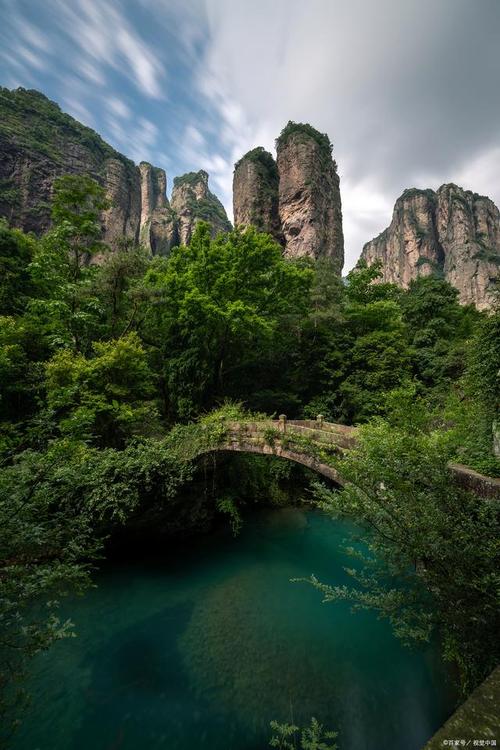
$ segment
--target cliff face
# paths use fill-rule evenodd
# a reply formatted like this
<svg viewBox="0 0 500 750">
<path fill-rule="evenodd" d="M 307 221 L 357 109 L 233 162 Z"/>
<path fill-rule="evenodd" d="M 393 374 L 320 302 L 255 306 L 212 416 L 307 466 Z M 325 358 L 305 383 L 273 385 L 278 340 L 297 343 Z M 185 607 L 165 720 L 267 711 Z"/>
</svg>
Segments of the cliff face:
<svg viewBox="0 0 500 750">
<path fill-rule="evenodd" d="M 276 141 L 277 151 L 277 163 L 261 146 L 249 152 L 236 163 L 233 178 L 233 205 L 235 224 L 242 226 L 254 225 L 258 230 L 268 232 L 284 246 L 284 254 L 288 257 L 308 256 L 315 259 L 326 258 L 332 260 L 340 273 L 343 267 L 344 251 L 340 189 L 336 164 L 332 158 L 332 146 L 328 137 L 306 124 L 289 122 Z"/>
<path fill-rule="evenodd" d="M 370 264 L 377 260 L 382 262 L 383 280 L 407 287 L 412 279 L 436 272 L 441 273 L 459 292 L 459 299 L 462 304 L 474 303 L 480 310 L 490 307 L 493 301 L 493 288 L 499 272 L 500 258 L 500 212 L 491 200 L 451 184 L 441 186 L 438 191 L 409 189 L 396 202 L 390 226 L 376 238 L 364 245 L 362 257 Z"/>
<path fill-rule="evenodd" d="M 120 159 L 113 158 L 106 160 L 104 165 L 105 171 L 103 184 L 111 204 L 110 208 L 104 212 L 102 217 L 104 232 L 105 242 L 113 246 L 121 239 L 126 238 L 137 239 L 137 229 L 141 213 L 141 188 L 139 175 L 136 169 L 128 170 Z"/>
<path fill-rule="evenodd" d="M 212 227 L 212 235 L 215 236 L 220 232 L 230 231 L 231 226 L 222 203 L 208 188 L 208 175 L 204 170 L 198 172 L 191 172 L 174 179 L 174 183 L 171 201 L 171 206 L 175 213 L 177 218 L 178 240 L 180 244 L 188 244 L 197 222 L 202 220 L 210 223 Z"/>
<path fill-rule="evenodd" d="M 498 208 L 489 198 L 465 191 L 454 185 L 443 185 L 438 191 L 438 204 L 436 220 L 439 239 L 445 251 L 444 276 L 459 291 L 462 304 L 473 303 L 480 309 L 489 308 L 493 303 L 493 293 L 495 282 L 499 279 L 500 263 L 500 213 Z"/>
<path fill-rule="evenodd" d="M 139 164 L 141 189 L 140 242 L 150 249 L 153 254 L 167 255 L 172 247 L 178 244 L 178 233 L 176 216 L 169 204 L 166 194 L 167 183 L 165 171 L 146 162 Z"/>
<path fill-rule="evenodd" d="M 331 145 L 327 136 L 315 131 L 311 126 L 289 123 L 277 140 L 277 163 L 279 175 L 279 213 L 282 231 L 285 239 L 285 254 L 290 257 L 310 256 L 316 258 L 329 258 L 335 262 L 340 272 L 344 259 L 344 249 L 340 189 L 336 165 L 331 156 Z"/>
<path fill-rule="evenodd" d="M 277 167 L 272 155 L 261 147 L 257 147 L 243 156 L 236 164 L 233 177 L 233 203 L 234 221 L 236 226 L 244 226 L 253 225 L 260 231 L 269 233 L 280 243 L 284 243 L 280 222 L 278 201 L 279 191 L 279 177 Z"/>
<path fill-rule="evenodd" d="M 172 208 L 166 196 L 167 181 L 165 171 L 142 161 L 139 167 L 111 147 L 95 132 L 61 111 L 60 107 L 39 92 L 20 89 L 12 91 L 0 88 L 0 214 L 13 226 L 40 234 L 50 227 L 50 209 L 54 179 L 63 174 L 88 174 L 105 187 L 112 206 L 102 214 L 103 241 L 115 250 L 123 239 L 139 240 L 153 254 L 167 255 L 173 246 L 189 242 L 194 225 L 201 219 L 211 222 L 214 234 L 231 228 L 222 204 L 208 189 L 208 176 L 206 172 L 191 173 L 175 180 Z M 101 255 L 94 260 L 101 262 Z"/>
<path fill-rule="evenodd" d="M 61 111 L 57 105 L 38 92 L 19 89 L 12 91 L 1 87 L 0 92 L 0 215 L 6 217 L 12 225 L 39 234 L 50 227 L 50 206 L 53 182 L 57 176 L 64 174 L 88 174 L 105 186 L 114 205 L 103 215 L 104 241 L 111 243 L 118 237 L 125 236 L 137 239 L 140 208 L 140 188 L 138 171 L 133 163 L 102 140 L 99 135 Z"/>
</svg>

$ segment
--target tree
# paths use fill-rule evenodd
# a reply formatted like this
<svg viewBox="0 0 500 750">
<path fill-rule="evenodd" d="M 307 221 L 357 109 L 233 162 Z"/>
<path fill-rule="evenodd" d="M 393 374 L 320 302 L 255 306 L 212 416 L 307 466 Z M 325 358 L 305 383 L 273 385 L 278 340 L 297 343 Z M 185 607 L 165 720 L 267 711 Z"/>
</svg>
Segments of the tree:
<svg viewBox="0 0 500 750">
<path fill-rule="evenodd" d="M 104 334 L 113 337 L 121 335 L 133 329 L 136 324 L 140 307 L 141 295 L 141 282 L 144 274 L 148 268 L 149 260 L 144 250 L 135 246 L 131 241 L 125 241 L 120 244 L 117 252 L 111 253 L 106 256 L 97 273 L 92 280 L 93 292 L 98 300 L 103 313 L 104 325 Z"/>
<path fill-rule="evenodd" d="M 392 284 L 373 283 L 380 277 L 379 265 L 375 264 L 370 267 L 361 262 L 348 276 L 345 313 L 346 325 L 350 335 L 350 343 L 346 376 L 339 388 L 342 398 L 342 415 L 347 424 L 365 421 L 373 415 L 383 413 L 386 395 L 410 376 L 410 360 L 405 328 L 399 303 L 401 292 Z"/>
<path fill-rule="evenodd" d="M 154 394 L 154 379 L 148 364 L 146 354 L 136 334 L 130 333 L 124 337 L 110 342 L 96 342 L 93 346 L 93 357 L 87 358 L 81 354 L 76 355 L 66 349 L 60 350 L 46 365 L 47 408 L 55 413 L 61 433 L 76 439 L 89 441 L 94 440 L 102 446 L 123 446 L 125 440 L 138 432 L 144 434 L 154 432 L 157 420 L 156 410 L 152 398 Z"/>
<path fill-rule="evenodd" d="M 157 351 L 157 366 L 162 371 L 165 394 L 165 408 L 170 418 L 185 419 L 211 407 L 226 396 L 248 398 L 248 392 L 242 393 L 240 382 L 248 364 L 258 359 L 262 362 L 275 343 L 280 324 L 286 318 L 299 317 L 307 308 L 311 271 L 284 260 L 279 246 L 267 234 L 260 234 L 251 228 L 244 231 L 237 230 L 212 240 L 208 225 L 199 222 L 189 246 L 175 249 L 167 261 L 160 261 L 147 272 L 145 281 L 154 301 L 149 307 L 139 332 L 144 341 L 151 344 Z"/>
<path fill-rule="evenodd" d="M 93 254 L 106 251 L 106 246 L 100 241 L 102 230 L 100 219 L 101 212 L 109 206 L 104 189 L 92 178 L 85 176 L 66 175 L 55 180 L 52 213 L 54 226 L 37 245 L 29 269 L 33 287 L 33 298 L 28 305 L 28 315 L 48 346 L 52 349 L 60 345 L 70 346 L 77 351 L 86 351 L 93 339 L 98 338 L 102 330 L 103 305 L 96 295 L 92 282 L 98 271 L 95 267 L 88 267 L 88 262 Z"/>
<path fill-rule="evenodd" d="M 401 305 L 404 321 L 408 329 L 409 342 L 411 347 L 412 368 L 417 378 L 426 388 L 439 389 L 448 389 L 451 381 L 458 379 L 463 372 L 467 343 L 480 316 L 473 306 L 461 306 L 458 301 L 458 292 L 446 281 L 431 276 L 417 278 L 411 282 L 407 291 L 401 297 Z"/>
<path fill-rule="evenodd" d="M 500 393 L 500 312 L 498 308 L 490 314 L 481 318 L 474 336 L 470 340 L 465 359 L 465 373 L 448 395 L 446 407 L 446 416 L 454 426 L 456 457 L 461 463 L 466 463 L 481 472 L 495 476 L 500 476 L 500 443 L 499 432 L 500 426 L 499 415 Z"/>
<path fill-rule="evenodd" d="M 0 218 L 0 276 L 1 280 L 0 293 L 0 315 L 7 315 L 15 313 L 20 313 L 31 290 L 31 285 L 28 267 L 31 260 L 36 242 L 34 238 L 16 229 L 9 229 L 5 221 Z"/>
<path fill-rule="evenodd" d="M 323 594 L 325 601 L 348 600 L 357 608 L 371 608 L 390 620 L 397 635 L 406 641 L 426 641 L 436 631 L 441 639 L 444 656 L 458 667 L 464 694 L 479 683 L 498 663 L 500 652 L 495 634 L 499 626 L 497 591 L 500 583 L 499 511 L 494 504 L 458 487 L 446 467 L 454 451 L 453 435 L 444 429 L 431 429 L 424 413 L 415 420 L 415 409 L 425 410 L 425 404 L 415 404 L 415 394 L 407 393 L 407 424 L 399 420 L 399 426 L 379 420 L 361 428 L 358 447 L 339 462 L 338 468 L 347 483 L 342 491 L 335 493 L 318 484 L 317 490 L 320 506 L 335 516 L 346 516 L 366 529 L 367 555 L 357 554 L 355 566 L 348 571 L 353 577 L 354 586 L 332 587 L 313 578 L 312 582 Z"/>
<path fill-rule="evenodd" d="M 82 264 L 87 262 L 93 254 L 104 251 L 105 247 L 101 241 L 102 229 L 100 221 L 101 212 L 109 208 L 109 202 L 106 197 L 105 190 L 93 179 L 86 175 L 65 175 L 55 179 L 52 206 L 52 218 L 55 227 L 62 229 L 71 253 L 74 277 L 76 278 Z"/>
</svg>

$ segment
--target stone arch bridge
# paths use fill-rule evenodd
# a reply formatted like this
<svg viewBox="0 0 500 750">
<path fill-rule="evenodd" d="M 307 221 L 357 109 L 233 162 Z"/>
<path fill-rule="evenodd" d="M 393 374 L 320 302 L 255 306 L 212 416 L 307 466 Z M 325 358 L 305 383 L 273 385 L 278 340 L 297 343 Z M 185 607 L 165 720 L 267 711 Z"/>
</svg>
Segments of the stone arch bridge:
<svg viewBox="0 0 500 750">
<path fill-rule="evenodd" d="M 345 482 L 340 474 L 328 461 L 329 456 L 339 456 L 356 445 L 357 427 L 326 422 L 320 414 L 316 420 L 288 420 L 285 415 L 280 415 L 279 420 L 267 419 L 255 421 L 227 422 L 225 439 L 215 450 L 252 453 L 277 456 L 305 466 L 344 487 Z M 484 498 L 500 501 L 500 479 L 486 476 L 460 464 L 450 463 L 448 467 L 457 484 Z"/>
<path fill-rule="evenodd" d="M 288 420 L 284 414 L 276 420 L 270 419 L 251 422 L 228 422 L 226 437 L 217 450 L 273 455 L 304 465 L 340 485 L 344 485 L 343 479 L 335 469 L 327 463 L 327 456 L 342 453 L 355 445 L 357 428 L 327 422 L 319 415 L 316 420 Z"/>
</svg>

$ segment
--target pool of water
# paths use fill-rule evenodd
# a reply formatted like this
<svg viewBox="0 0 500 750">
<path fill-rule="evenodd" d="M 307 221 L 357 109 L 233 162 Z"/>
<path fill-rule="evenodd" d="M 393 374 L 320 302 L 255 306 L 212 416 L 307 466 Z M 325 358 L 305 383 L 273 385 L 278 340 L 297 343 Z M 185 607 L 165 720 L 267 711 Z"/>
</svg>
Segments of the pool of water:
<svg viewBox="0 0 500 750">
<path fill-rule="evenodd" d="M 96 578 L 97 587 L 83 598 L 65 604 L 64 615 L 71 615 L 79 637 L 61 642 L 35 659 L 29 683 L 33 703 L 13 744 L 14 750 L 197 750 L 262 750 L 269 746 L 269 721 L 308 723 L 312 715 L 339 732 L 340 750 L 418 750 L 453 710 L 453 696 L 435 648 L 413 651 L 404 648 L 393 636 L 389 625 L 366 612 L 352 614 L 346 604 L 321 604 L 321 595 L 306 584 L 290 583 L 291 578 L 315 574 L 324 582 L 339 584 L 350 582 L 342 567 L 353 563 L 341 549 L 353 527 L 315 512 L 285 509 L 259 512 L 246 521 L 239 538 L 221 530 L 146 559 L 108 563 Z"/>
</svg>

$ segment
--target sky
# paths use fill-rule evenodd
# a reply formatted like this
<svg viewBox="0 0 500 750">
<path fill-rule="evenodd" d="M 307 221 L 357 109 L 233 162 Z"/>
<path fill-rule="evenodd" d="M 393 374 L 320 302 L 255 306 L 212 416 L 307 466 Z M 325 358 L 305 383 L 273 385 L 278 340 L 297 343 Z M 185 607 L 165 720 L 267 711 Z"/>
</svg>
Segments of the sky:
<svg viewBox="0 0 500 750">
<path fill-rule="evenodd" d="M 234 0 L 0 0 L 0 83 L 7 87 L 37 88 L 86 125 L 93 127 L 114 147 L 136 161 L 146 160 L 166 169 L 169 185 L 177 174 L 204 169 L 210 174 L 210 185 L 232 216 L 232 177 L 234 161 L 259 144 L 274 153 L 274 141 L 288 121 L 308 122 L 331 138 L 340 176 L 346 246 L 346 272 L 356 263 L 364 243 L 388 226 L 395 200 L 407 187 L 436 188 L 447 181 L 489 196 L 500 206 L 500 0 Z"/>
</svg>

